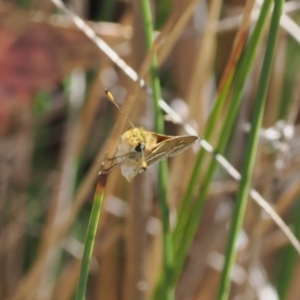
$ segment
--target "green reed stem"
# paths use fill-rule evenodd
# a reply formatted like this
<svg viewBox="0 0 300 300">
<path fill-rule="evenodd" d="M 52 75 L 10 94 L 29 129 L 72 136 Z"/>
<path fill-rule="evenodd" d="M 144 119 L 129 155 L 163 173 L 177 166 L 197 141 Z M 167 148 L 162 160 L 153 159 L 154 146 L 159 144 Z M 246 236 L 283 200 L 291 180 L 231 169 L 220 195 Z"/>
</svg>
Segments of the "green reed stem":
<svg viewBox="0 0 300 300">
<path fill-rule="evenodd" d="M 167 196 L 168 170 L 167 161 L 163 161 L 159 163 L 158 184 L 159 182 L 159 199 L 162 222 L 163 254 L 163 268 L 162 275 L 159 281 L 157 289 L 154 297 L 157 299 L 163 299 L 170 300 L 174 299 L 174 290 L 171 283 L 173 264 L 173 256 L 172 239 L 169 224 L 169 209 L 167 201 Z M 161 98 L 161 92 L 160 81 L 158 75 L 158 70 L 157 57 L 155 56 L 152 61 L 150 73 L 155 114 L 155 132 L 164 134 L 164 122 L 163 115 L 159 106 L 159 101 Z M 150 2 L 147 0 L 142 0 L 141 4 L 145 35 L 147 51 L 150 51 L 153 41 L 154 30 Z"/>
<path fill-rule="evenodd" d="M 226 251 L 224 268 L 223 269 L 217 299 L 220 300 L 226 300 L 229 298 L 230 284 L 230 275 L 234 262 L 236 254 L 236 247 L 238 236 L 242 227 L 251 181 L 253 168 L 258 145 L 259 131 L 262 123 L 270 78 L 278 33 L 279 29 L 281 15 L 284 2 L 283 0 L 276 0 L 273 12 L 264 60 L 255 101 L 250 133 L 245 149 L 246 153 L 244 158 L 241 175 L 242 175 L 237 194 L 228 240 Z"/>
<path fill-rule="evenodd" d="M 88 227 L 87 234 L 81 266 L 80 274 L 79 277 L 79 281 L 76 294 L 76 300 L 84 300 L 86 292 L 88 277 L 90 266 L 91 259 L 95 241 L 98 224 L 99 219 L 102 205 L 104 192 L 103 188 L 98 182 L 96 190 L 91 214 Z"/>
</svg>

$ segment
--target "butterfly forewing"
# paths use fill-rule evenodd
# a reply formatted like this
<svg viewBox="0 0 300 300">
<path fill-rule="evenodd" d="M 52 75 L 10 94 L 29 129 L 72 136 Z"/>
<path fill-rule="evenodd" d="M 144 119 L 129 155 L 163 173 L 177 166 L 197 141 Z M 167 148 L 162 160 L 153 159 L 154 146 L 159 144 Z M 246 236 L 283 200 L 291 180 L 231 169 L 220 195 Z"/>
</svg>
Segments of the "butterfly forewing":
<svg viewBox="0 0 300 300">
<path fill-rule="evenodd" d="M 154 133 L 150 133 L 156 136 L 158 142 L 155 146 L 146 156 L 146 161 L 148 166 L 152 165 L 159 161 L 163 160 L 176 155 L 181 152 L 187 149 L 196 142 L 199 138 L 195 136 L 169 136 L 159 135 Z"/>
</svg>

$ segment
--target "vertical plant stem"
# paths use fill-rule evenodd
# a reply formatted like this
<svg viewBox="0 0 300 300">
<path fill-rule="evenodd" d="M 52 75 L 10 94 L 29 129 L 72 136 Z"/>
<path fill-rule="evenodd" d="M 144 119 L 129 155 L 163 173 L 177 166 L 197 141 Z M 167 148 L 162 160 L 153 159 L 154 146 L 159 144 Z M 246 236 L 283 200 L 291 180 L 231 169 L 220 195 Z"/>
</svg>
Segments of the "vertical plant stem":
<svg viewBox="0 0 300 300">
<path fill-rule="evenodd" d="M 245 157 L 243 163 L 241 175 L 242 175 L 237 195 L 235 208 L 233 214 L 231 226 L 229 233 L 227 248 L 226 250 L 225 263 L 222 273 L 221 280 L 218 292 L 217 300 L 224 300 L 228 299 L 230 288 L 230 275 L 236 254 L 236 246 L 238 235 L 241 229 L 244 217 L 251 180 L 252 172 L 258 143 L 259 133 L 263 117 L 272 66 L 275 50 L 276 42 L 278 34 L 280 19 L 284 2 L 283 0 L 276 0 L 273 12 L 269 35 L 266 49 L 258 88 L 255 101 L 250 133 L 247 141 Z"/>
<path fill-rule="evenodd" d="M 91 259 L 94 246 L 95 239 L 98 226 L 98 223 L 102 205 L 104 192 L 104 189 L 106 178 L 103 181 L 105 175 L 100 174 L 98 183 L 97 183 L 92 210 L 89 222 L 84 250 L 79 278 L 79 281 L 76 294 L 76 300 L 84 300 L 85 298 L 86 290 Z"/>
<path fill-rule="evenodd" d="M 169 300 L 174 299 L 174 291 L 172 287 L 171 281 L 173 265 L 173 255 L 172 240 L 169 225 L 169 209 L 167 201 L 167 181 L 168 175 L 167 162 L 163 161 L 159 163 L 159 178 L 158 182 L 159 186 L 159 199 L 161 214 L 163 231 L 162 235 L 163 241 L 163 268 L 161 280 L 160 280 L 158 289 L 155 295 L 161 299 Z M 155 130 L 159 133 L 164 133 L 164 120 L 159 105 L 159 101 L 161 98 L 161 92 L 160 81 L 158 75 L 158 70 L 157 57 L 155 55 L 152 61 L 151 68 L 151 82 L 153 93 L 153 97 L 155 113 Z M 145 34 L 147 52 L 151 50 L 153 42 L 153 31 L 154 33 L 150 2 L 147 0 L 142 0 L 141 4 Z"/>
</svg>

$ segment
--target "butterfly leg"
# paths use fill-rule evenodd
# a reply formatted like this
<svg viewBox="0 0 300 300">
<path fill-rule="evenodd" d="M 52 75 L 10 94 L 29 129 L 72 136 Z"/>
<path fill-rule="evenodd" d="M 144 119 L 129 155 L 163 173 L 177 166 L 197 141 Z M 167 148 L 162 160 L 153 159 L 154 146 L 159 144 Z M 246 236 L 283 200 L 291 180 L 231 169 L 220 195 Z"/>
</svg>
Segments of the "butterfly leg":
<svg viewBox="0 0 300 300">
<path fill-rule="evenodd" d="M 104 163 L 103 161 L 100 173 L 103 174 L 108 174 L 112 171 L 117 167 L 120 165 L 121 165 L 121 163 L 117 163 L 113 164 L 109 167 L 108 168 L 104 168 Z"/>
</svg>

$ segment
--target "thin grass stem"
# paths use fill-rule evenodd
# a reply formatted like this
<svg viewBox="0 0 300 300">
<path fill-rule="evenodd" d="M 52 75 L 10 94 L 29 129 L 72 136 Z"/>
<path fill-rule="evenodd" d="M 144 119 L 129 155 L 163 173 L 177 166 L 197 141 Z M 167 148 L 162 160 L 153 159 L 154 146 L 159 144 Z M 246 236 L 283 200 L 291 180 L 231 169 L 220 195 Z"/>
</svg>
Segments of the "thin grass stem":
<svg viewBox="0 0 300 300">
<path fill-rule="evenodd" d="M 167 201 L 167 186 L 168 170 L 167 161 L 163 161 L 159 163 L 158 185 L 159 183 L 159 199 L 163 231 L 162 233 L 163 237 L 163 268 L 161 280 L 159 280 L 158 287 L 154 297 L 157 297 L 168 300 L 174 299 L 174 291 L 172 287 L 171 281 L 173 265 L 173 253 L 171 233 L 169 225 L 169 209 Z M 160 81 L 158 75 L 158 66 L 156 54 L 152 60 L 150 71 L 153 100 L 155 113 L 155 131 L 159 133 L 164 133 L 164 119 L 159 105 L 159 101 L 161 98 L 161 92 Z M 147 0 L 143 0 L 141 3 L 142 12 L 146 42 L 147 51 L 150 51 L 153 45 L 153 40 L 154 33 L 150 2 Z"/>
<path fill-rule="evenodd" d="M 76 295 L 76 300 L 84 300 L 85 298 L 87 285 L 88 277 L 90 266 L 96 235 L 103 199 L 104 191 L 104 185 L 106 184 L 102 185 L 100 179 L 97 184 L 96 190 L 95 192 L 92 210 L 89 222 L 84 250 L 79 278 Z M 99 174 L 99 179 L 106 175 Z"/>
</svg>

